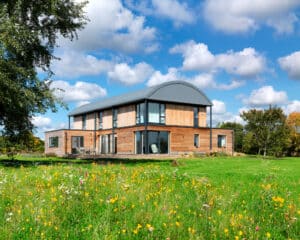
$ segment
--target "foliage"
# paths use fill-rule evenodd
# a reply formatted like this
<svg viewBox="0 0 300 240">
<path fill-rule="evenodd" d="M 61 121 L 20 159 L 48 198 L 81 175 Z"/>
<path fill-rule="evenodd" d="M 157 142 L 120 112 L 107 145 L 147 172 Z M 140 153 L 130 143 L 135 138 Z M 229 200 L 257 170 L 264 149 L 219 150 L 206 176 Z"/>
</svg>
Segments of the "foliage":
<svg viewBox="0 0 300 240">
<path fill-rule="evenodd" d="M 238 152 L 242 152 L 243 151 L 243 147 L 244 129 L 243 125 L 235 122 L 224 122 L 226 123 L 222 123 L 218 124 L 218 127 L 226 129 L 233 129 L 234 131 L 234 151 Z"/>
<path fill-rule="evenodd" d="M 290 114 L 289 115 L 287 119 L 287 123 L 290 128 L 291 133 L 290 134 L 289 140 L 288 151 L 290 155 L 299 156 L 300 156 L 300 112 L 294 112 Z"/>
<path fill-rule="evenodd" d="M 59 36 L 73 40 L 76 35 L 76 31 L 84 26 L 86 20 L 83 14 L 83 7 L 86 3 L 77 3 L 71 0 L 3 0 L 0 4 L 0 126 L 4 126 L 3 133 L 8 136 L 13 137 L 9 140 L 15 142 L 26 137 L 33 130 L 32 117 L 39 113 L 44 113 L 49 109 L 56 111 L 56 104 L 61 102 L 53 95 L 53 91 L 50 88 L 51 81 L 48 80 L 52 74 L 50 67 L 51 61 L 55 58 L 53 51 Z M 39 80 L 37 73 L 37 68 L 43 70 L 47 75 L 45 80 Z"/>
<path fill-rule="evenodd" d="M 252 109 L 248 111 L 241 114 L 242 119 L 246 122 L 245 129 L 248 134 L 248 138 L 252 135 L 252 139 L 246 139 L 250 141 L 250 145 L 253 146 L 257 145 L 259 154 L 263 151 L 263 156 L 270 155 L 275 155 L 279 156 L 282 155 L 285 148 L 287 146 L 289 133 L 289 128 L 286 123 L 286 117 L 283 112 L 281 108 L 275 107 L 271 107 L 265 110 L 260 110 Z"/>
<path fill-rule="evenodd" d="M 278 161 L 244 158 L 230 158 L 212 158 L 184 160 L 185 164 L 174 169 L 169 163 L 149 163 L 113 165 L 81 164 L 77 166 L 70 164 L 13 168 L 0 167 L 0 187 L 1 191 L 0 212 L 0 239 L 11 239 L 269 239 L 298 239 L 300 226 L 298 221 L 300 214 L 298 178 L 299 180 L 299 161 L 295 159 L 286 159 Z"/>
</svg>

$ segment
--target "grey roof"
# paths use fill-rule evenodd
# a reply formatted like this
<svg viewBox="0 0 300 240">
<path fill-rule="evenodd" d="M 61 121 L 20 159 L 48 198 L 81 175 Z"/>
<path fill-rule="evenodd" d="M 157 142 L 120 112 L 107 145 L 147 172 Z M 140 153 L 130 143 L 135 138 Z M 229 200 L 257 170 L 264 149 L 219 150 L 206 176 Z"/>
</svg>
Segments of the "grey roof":
<svg viewBox="0 0 300 240">
<path fill-rule="evenodd" d="M 207 98 L 205 94 L 193 85 L 189 83 L 182 81 L 172 81 L 158 85 L 134 92 L 129 93 L 105 99 L 100 100 L 96 102 L 84 105 L 74 109 L 69 114 L 69 116 L 79 115 L 79 114 L 91 112 L 98 110 L 101 110 L 135 102 L 141 101 L 146 99 L 151 100 L 169 102 L 188 104 L 208 106 L 212 106 L 211 101 Z"/>
</svg>

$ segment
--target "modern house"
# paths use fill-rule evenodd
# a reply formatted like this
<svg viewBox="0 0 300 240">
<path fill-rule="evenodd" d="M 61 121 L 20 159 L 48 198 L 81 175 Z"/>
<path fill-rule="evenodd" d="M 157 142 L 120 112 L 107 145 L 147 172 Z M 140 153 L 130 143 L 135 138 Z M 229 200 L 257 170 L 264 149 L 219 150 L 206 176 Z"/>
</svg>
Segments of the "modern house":
<svg viewBox="0 0 300 240">
<path fill-rule="evenodd" d="M 212 104 L 205 94 L 193 85 L 182 81 L 173 81 L 127 94 L 105 99 L 78 107 L 69 113 L 69 129 L 63 129 L 45 132 L 45 153 L 54 153 L 60 156 L 72 154 L 93 154 L 97 155 L 106 154 L 174 154 L 193 153 L 224 152 L 232 154 L 233 150 L 233 131 L 226 129 L 212 128 Z M 209 124 L 207 124 L 207 112 L 209 112 Z M 71 130 L 71 120 L 73 119 L 73 125 Z"/>
</svg>

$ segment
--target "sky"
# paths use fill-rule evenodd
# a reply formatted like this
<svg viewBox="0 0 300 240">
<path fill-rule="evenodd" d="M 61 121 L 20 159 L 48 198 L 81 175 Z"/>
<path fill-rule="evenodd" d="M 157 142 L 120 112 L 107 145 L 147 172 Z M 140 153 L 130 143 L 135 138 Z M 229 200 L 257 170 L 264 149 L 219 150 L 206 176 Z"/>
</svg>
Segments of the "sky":
<svg viewBox="0 0 300 240">
<path fill-rule="evenodd" d="M 68 109 L 59 107 L 58 112 L 35 116 L 32 121 L 37 128 L 35 134 L 43 139 L 45 131 L 68 127 L 68 112 L 81 105 L 173 80 L 182 80 L 193 84 L 205 93 L 213 104 L 213 124 L 229 121 L 243 123 L 239 114 L 252 108 L 264 109 L 272 105 L 281 107 L 286 114 L 300 110 L 300 0 L 205 0 L 201 1 L 191 0 L 182 1 L 174 0 L 145 0 L 141 1 L 129 0 L 90 0 L 85 9 L 89 21 L 84 29 L 78 32 L 78 40 L 72 41 L 60 38 L 54 53 L 61 60 L 53 62 L 51 66 L 54 73 L 52 85 L 52 89 L 63 89 L 64 91 L 55 90 L 55 94 L 68 105 Z"/>
</svg>

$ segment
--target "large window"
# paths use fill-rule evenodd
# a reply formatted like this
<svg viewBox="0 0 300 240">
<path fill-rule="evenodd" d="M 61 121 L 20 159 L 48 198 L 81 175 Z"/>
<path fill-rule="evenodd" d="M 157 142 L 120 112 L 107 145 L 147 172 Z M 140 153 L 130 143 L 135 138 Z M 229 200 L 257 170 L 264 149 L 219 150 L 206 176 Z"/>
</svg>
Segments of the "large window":
<svg viewBox="0 0 300 240">
<path fill-rule="evenodd" d="M 150 102 L 148 106 L 148 117 L 149 123 L 156 123 L 165 124 L 165 104 L 157 103 L 152 103 Z"/>
<path fill-rule="evenodd" d="M 98 129 L 103 129 L 103 112 L 99 112 L 99 117 L 98 115 L 99 119 L 99 124 Z"/>
<path fill-rule="evenodd" d="M 117 128 L 117 122 L 118 110 L 117 109 L 113 109 L 113 128 Z"/>
<path fill-rule="evenodd" d="M 145 103 L 139 103 L 141 104 L 137 104 L 136 107 L 136 124 L 141 124 L 145 122 L 144 115 L 145 117 Z"/>
<path fill-rule="evenodd" d="M 194 107 L 194 127 L 198 127 L 199 125 L 199 121 L 198 117 L 199 113 L 199 108 L 198 107 Z"/>
<path fill-rule="evenodd" d="M 84 148 L 84 137 L 82 136 L 72 136 L 71 140 L 72 148 L 72 153 L 78 153 L 82 151 L 82 148 Z"/>
<path fill-rule="evenodd" d="M 109 134 L 105 135 L 102 135 L 101 138 L 101 153 L 103 154 L 116 153 L 117 151 L 116 152 L 117 137 L 113 134 Z"/>
<path fill-rule="evenodd" d="M 218 148 L 225 148 L 226 146 L 226 136 L 224 135 L 218 135 Z"/>
<path fill-rule="evenodd" d="M 140 131 L 135 133 L 136 152 L 137 154 L 141 154 L 146 152 L 146 150 L 151 154 L 165 154 L 169 152 L 169 133 L 165 131 L 149 131 L 148 130 L 147 135 L 144 134 L 147 132 Z M 148 136 L 148 138 L 146 139 L 145 135 L 146 136 Z M 145 140 L 148 140 L 146 144 Z"/>
<path fill-rule="evenodd" d="M 58 147 L 58 143 L 59 139 L 58 136 L 53 136 L 55 137 L 49 137 L 49 147 L 52 148 L 57 148 Z"/>
<path fill-rule="evenodd" d="M 86 128 L 86 114 L 82 115 L 82 129 L 85 130 Z"/>
</svg>

